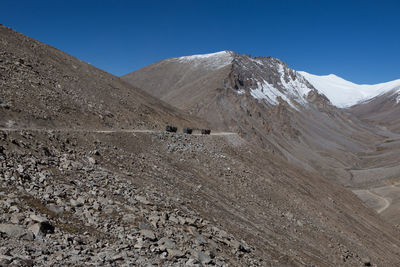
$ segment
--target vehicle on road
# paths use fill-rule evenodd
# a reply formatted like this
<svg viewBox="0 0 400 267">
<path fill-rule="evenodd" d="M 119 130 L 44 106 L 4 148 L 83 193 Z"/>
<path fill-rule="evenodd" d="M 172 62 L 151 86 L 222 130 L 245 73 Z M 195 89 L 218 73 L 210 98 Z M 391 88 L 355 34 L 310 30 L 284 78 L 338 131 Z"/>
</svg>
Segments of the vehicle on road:
<svg viewBox="0 0 400 267">
<path fill-rule="evenodd" d="M 169 132 L 171 132 L 176 133 L 178 129 L 177 127 L 169 125 L 166 126 L 166 131 Z"/>
<path fill-rule="evenodd" d="M 188 128 L 183 128 L 183 133 L 188 134 L 192 134 L 193 130 L 194 129 Z"/>
<path fill-rule="evenodd" d="M 211 131 L 210 129 L 201 129 L 201 134 L 206 135 L 210 135 Z"/>
</svg>

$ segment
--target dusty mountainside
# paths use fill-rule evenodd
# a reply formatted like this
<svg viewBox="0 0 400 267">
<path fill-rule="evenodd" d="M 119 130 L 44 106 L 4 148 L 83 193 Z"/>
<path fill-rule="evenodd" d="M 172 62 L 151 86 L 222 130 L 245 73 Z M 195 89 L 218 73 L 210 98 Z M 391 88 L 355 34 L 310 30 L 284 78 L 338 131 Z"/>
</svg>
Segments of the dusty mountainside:
<svg viewBox="0 0 400 267">
<path fill-rule="evenodd" d="M 332 181 L 340 183 L 351 189 L 370 207 L 379 212 L 384 219 L 396 225 L 400 224 L 398 213 L 400 202 L 398 185 L 400 170 L 397 160 L 400 155 L 398 148 L 400 136 L 388 130 L 395 130 L 398 125 L 396 116 L 397 90 L 389 93 L 391 98 L 378 98 L 365 104 L 344 110 L 332 105 L 327 98 L 318 92 L 328 91 L 331 95 L 335 90 L 335 86 L 340 86 L 339 91 L 358 90 L 360 95 L 364 95 L 364 89 L 371 93 L 381 92 L 396 86 L 398 81 L 375 85 L 357 85 L 332 75 L 321 77 L 310 75 L 314 78 L 308 82 L 302 74 L 291 69 L 283 62 L 276 58 L 252 57 L 228 51 L 218 53 L 167 59 L 156 63 L 122 77 L 129 82 L 140 86 L 150 93 L 192 114 L 198 115 L 209 121 L 211 125 L 239 133 L 244 139 L 273 153 L 275 157 L 279 157 Z M 351 100 L 334 95 L 336 104 Z M 377 101 L 388 103 L 376 105 Z M 311 83 L 318 85 L 318 91 Z"/>
<path fill-rule="evenodd" d="M 101 70 L 68 55 L 54 48 L 22 35 L 3 26 L 0 27 L 0 127 L 30 127 L 97 128 L 155 128 L 162 129 L 166 122 L 182 125 L 197 119 L 191 118 L 140 90 Z"/>
<path fill-rule="evenodd" d="M 400 133 L 399 135 L 400 125 L 399 116 L 400 112 L 398 102 L 398 92 L 399 88 L 396 88 L 362 103 L 352 106 L 346 110 L 366 123 L 377 125 L 381 132 L 385 132 L 392 131 L 386 140 L 377 146 L 375 151 L 368 153 L 361 154 L 360 157 L 362 163 L 357 170 L 352 170 L 352 175 L 357 179 L 361 178 L 365 181 L 359 190 L 354 191 L 367 205 L 378 211 L 385 220 L 396 225 L 400 225 L 400 218 L 399 214 L 400 206 L 400 167 L 398 163 L 400 143 Z"/>
<path fill-rule="evenodd" d="M 228 51 L 212 54 L 169 59 L 159 62 L 122 77 L 127 81 L 140 87 L 155 96 L 173 105 L 205 119 L 215 128 L 237 132 L 248 141 L 269 150 L 306 169 L 313 169 L 318 173 L 349 186 L 356 184 L 348 170 L 355 168 L 360 164 L 358 153 L 363 153 L 375 148 L 375 144 L 383 141 L 386 136 L 377 133 L 369 126 L 330 104 L 329 100 L 318 92 L 303 76 L 291 69 L 283 62 L 275 58 L 251 57 Z"/>
<path fill-rule="evenodd" d="M 86 264 L 112 266 L 147 265 L 176 266 L 394 266 L 400 265 L 400 231 L 384 221 L 371 209 L 365 207 L 355 195 L 341 186 L 330 181 L 317 172 L 298 167 L 279 155 L 284 149 L 264 149 L 260 144 L 277 148 L 274 138 L 267 138 L 258 143 L 246 138 L 247 125 L 238 130 L 245 139 L 234 133 L 208 136 L 165 133 L 156 129 L 167 122 L 198 125 L 200 120 L 189 116 L 112 76 L 94 68 L 57 50 L 1 26 L 1 59 L 0 64 L 1 90 L 0 169 L 0 265 L 29 266 L 77 266 Z M 286 104 L 277 98 L 278 103 L 268 103 L 272 110 L 268 115 L 254 113 L 265 110 L 260 102 L 249 110 L 250 118 L 242 123 L 280 118 L 274 122 L 281 127 L 283 139 L 276 139 L 282 144 L 292 145 L 299 137 L 289 115 L 294 107 L 301 108 L 297 103 Z M 233 85 L 232 94 L 223 88 L 215 101 L 226 101 L 223 95 L 242 95 L 250 99 L 249 92 L 242 93 L 241 77 L 233 77 L 225 83 Z M 321 95 L 310 93 L 307 98 L 295 93 L 292 98 L 313 103 L 315 109 L 330 105 Z M 239 118 L 230 116 L 225 127 L 232 129 Z M 294 79 L 302 79 L 291 72 L 287 74 Z M 145 129 L 149 131 L 129 131 L 134 129 Z"/>
<path fill-rule="evenodd" d="M 392 90 L 367 101 L 353 106 L 349 108 L 349 112 L 353 114 L 359 118 L 368 122 L 371 122 L 381 126 L 385 127 L 399 134 L 400 130 L 400 115 L 399 97 L 398 92 L 400 88 L 396 88 Z"/>
</svg>

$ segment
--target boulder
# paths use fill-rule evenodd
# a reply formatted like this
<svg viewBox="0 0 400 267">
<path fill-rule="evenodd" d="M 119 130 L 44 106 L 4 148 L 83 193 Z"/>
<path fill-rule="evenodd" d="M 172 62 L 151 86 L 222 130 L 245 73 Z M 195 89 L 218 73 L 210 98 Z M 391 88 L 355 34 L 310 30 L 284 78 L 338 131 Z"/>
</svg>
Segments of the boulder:
<svg viewBox="0 0 400 267">
<path fill-rule="evenodd" d="M 0 224 L 0 233 L 3 233 L 12 238 L 19 238 L 27 240 L 33 240 L 33 238 L 32 234 L 28 232 L 22 227 L 17 225 L 9 224 Z"/>
<path fill-rule="evenodd" d="M 136 196 L 135 199 L 139 202 L 145 205 L 151 205 L 151 202 L 146 199 L 145 197 L 141 196 Z"/>
<path fill-rule="evenodd" d="M 196 258 L 204 265 L 211 263 L 212 260 L 210 256 L 203 252 L 198 250 L 194 250 L 193 253 Z"/>
<path fill-rule="evenodd" d="M 176 246 L 175 242 L 170 239 L 166 237 L 162 237 L 164 238 L 161 238 L 158 242 L 159 247 L 162 248 L 163 252 L 166 249 L 175 249 L 176 247 Z"/>
<path fill-rule="evenodd" d="M 369 257 L 366 257 L 362 259 L 362 261 L 365 267 L 366 266 L 372 266 L 371 261 Z"/>
<path fill-rule="evenodd" d="M 142 237 L 151 241 L 155 241 L 157 239 L 155 234 L 154 231 L 145 229 L 144 229 L 140 231 L 140 233 Z"/>
<path fill-rule="evenodd" d="M 27 229 L 31 232 L 36 236 L 34 237 L 36 237 L 50 233 L 54 233 L 54 226 L 52 226 L 48 221 L 44 221 L 42 222 L 36 223 L 32 225 Z"/>
<path fill-rule="evenodd" d="M 96 159 L 92 157 L 88 157 L 88 159 L 89 163 L 95 165 L 93 164 L 97 164 L 97 160 Z"/>
<path fill-rule="evenodd" d="M 181 258 L 185 256 L 185 253 L 180 250 L 176 249 L 167 249 L 169 259 L 170 258 Z"/>
<path fill-rule="evenodd" d="M 44 217 L 33 214 L 31 214 L 30 216 L 30 220 L 31 219 L 36 222 L 43 223 L 48 223 L 48 219 Z"/>
<path fill-rule="evenodd" d="M 0 233 L 4 233 L 7 235 L 11 237 L 18 237 L 22 236 L 25 232 L 25 229 L 17 225 L 7 224 L 0 224 Z"/>
</svg>

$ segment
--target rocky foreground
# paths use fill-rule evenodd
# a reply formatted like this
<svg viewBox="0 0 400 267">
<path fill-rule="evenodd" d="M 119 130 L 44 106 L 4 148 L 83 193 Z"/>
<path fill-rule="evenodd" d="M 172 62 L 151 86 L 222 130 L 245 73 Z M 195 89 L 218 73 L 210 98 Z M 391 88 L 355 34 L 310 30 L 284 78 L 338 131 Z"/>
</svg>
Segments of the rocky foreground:
<svg viewBox="0 0 400 267">
<path fill-rule="evenodd" d="M 22 131 L 10 133 L 2 132 L 0 136 L 0 180 L 0 228 L 1 238 L 0 265 L 23 266 L 44 265 L 48 266 L 105 265 L 119 266 L 128 265 L 145 265 L 149 263 L 166 266 L 186 265 L 195 266 L 212 264 L 218 266 L 227 266 L 235 262 L 247 265 L 256 265 L 260 263 L 251 256 L 252 249 L 244 241 L 238 240 L 214 224 L 204 219 L 195 212 L 187 208 L 184 201 L 177 198 L 166 196 L 149 186 L 138 185 L 135 178 L 146 170 L 148 176 L 153 170 L 157 171 L 158 166 L 149 166 L 144 158 L 134 159 L 119 157 L 117 147 L 107 149 L 115 149 L 116 157 L 135 166 L 138 172 L 134 174 L 125 171 L 122 164 L 119 171 L 111 170 L 97 163 L 104 160 L 102 149 L 87 151 L 77 145 L 75 141 L 56 132 L 39 133 Z"/>
<path fill-rule="evenodd" d="M 194 136 L 164 133 L 105 133 L 54 131 L 17 131 L 0 132 L 0 235 L 0 259 L 3 266 L 77 266 L 81 265 L 138 266 L 156 265 L 169 266 L 327 266 L 334 264 L 349 266 L 384 266 L 397 258 L 385 257 L 397 252 L 395 234 L 388 228 L 381 238 L 375 225 L 384 223 L 376 220 L 373 213 L 365 209 L 354 195 L 343 193 L 341 188 L 309 176 L 307 181 L 297 179 L 305 174 L 298 171 L 296 175 L 289 169 L 279 169 L 280 162 L 275 163 L 237 136 Z M 382 255 L 370 253 L 372 248 L 378 248 Z M 342 206 L 339 201 L 349 202 L 349 207 Z M 362 212 L 364 222 L 358 219 Z M 356 206 L 358 213 L 351 213 Z M 348 225 L 359 225 L 355 229 Z"/>
</svg>

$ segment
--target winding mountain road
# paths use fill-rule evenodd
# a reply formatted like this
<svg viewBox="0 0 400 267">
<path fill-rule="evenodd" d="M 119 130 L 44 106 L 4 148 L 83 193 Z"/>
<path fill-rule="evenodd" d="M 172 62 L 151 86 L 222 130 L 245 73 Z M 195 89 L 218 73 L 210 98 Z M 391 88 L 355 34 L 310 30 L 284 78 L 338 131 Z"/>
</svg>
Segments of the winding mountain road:
<svg viewBox="0 0 400 267">
<path fill-rule="evenodd" d="M 388 199 L 381 196 L 375 193 L 370 190 L 366 190 L 368 193 L 377 198 L 382 200 L 384 202 L 384 206 L 383 206 L 377 210 L 376 210 L 378 214 L 381 213 L 389 207 L 391 203 L 390 202 Z"/>
<path fill-rule="evenodd" d="M 391 200 L 380 195 L 372 191 L 372 189 L 360 189 L 358 190 L 353 190 L 353 194 L 354 193 L 369 207 L 373 209 L 379 214 L 386 210 L 391 204 Z"/>
</svg>

